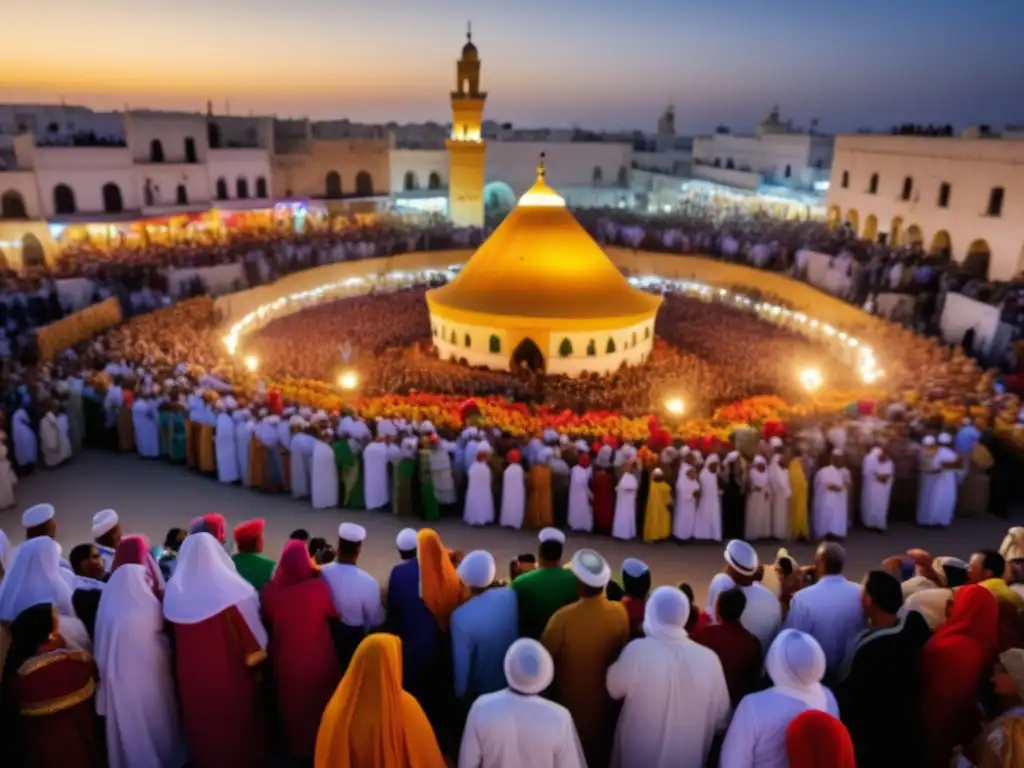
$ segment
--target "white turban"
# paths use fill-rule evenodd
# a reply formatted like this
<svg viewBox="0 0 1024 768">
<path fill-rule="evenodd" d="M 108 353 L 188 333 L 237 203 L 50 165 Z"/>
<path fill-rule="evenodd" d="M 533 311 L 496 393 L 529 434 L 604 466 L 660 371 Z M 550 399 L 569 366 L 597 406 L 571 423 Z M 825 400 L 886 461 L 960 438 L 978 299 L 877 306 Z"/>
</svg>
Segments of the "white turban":
<svg viewBox="0 0 1024 768">
<path fill-rule="evenodd" d="M 821 681 L 826 671 L 826 659 L 823 651 L 817 641 L 811 636 L 797 630 L 785 629 L 777 635 L 769 649 L 766 659 L 766 670 L 776 689 L 785 694 L 805 703 L 809 708 L 827 712 L 828 700 Z"/>
<path fill-rule="evenodd" d="M 674 587 L 662 586 L 655 589 L 646 603 L 643 624 L 643 628 L 645 636 L 664 641 L 681 641 L 687 637 L 685 626 L 690 616 L 690 602 L 686 595 L 680 590 Z"/>
<path fill-rule="evenodd" d="M 574 554 L 571 561 L 571 566 L 573 573 L 580 582 L 592 588 L 604 588 L 610 579 L 610 569 L 605 559 L 596 551 L 589 549 L 581 549 Z"/>
<path fill-rule="evenodd" d="M 536 695 L 545 690 L 552 682 L 554 675 L 554 664 L 551 656 L 541 643 L 531 638 L 519 638 L 510 646 L 504 658 L 504 673 L 510 688 L 524 695 Z"/>
<path fill-rule="evenodd" d="M 482 589 L 488 587 L 493 583 L 496 573 L 496 565 L 493 557 L 489 552 L 482 550 L 476 550 L 466 555 L 457 569 L 461 579 L 468 587 Z"/>
</svg>

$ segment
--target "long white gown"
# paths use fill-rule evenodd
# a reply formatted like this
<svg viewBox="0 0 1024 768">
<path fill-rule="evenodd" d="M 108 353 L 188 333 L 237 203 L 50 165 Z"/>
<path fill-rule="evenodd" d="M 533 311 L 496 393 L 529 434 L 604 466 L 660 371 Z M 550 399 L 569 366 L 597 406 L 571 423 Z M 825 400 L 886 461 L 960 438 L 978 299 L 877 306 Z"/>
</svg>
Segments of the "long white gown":
<svg viewBox="0 0 1024 768">
<path fill-rule="evenodd" d="M 943 527 L 947 527 L 952 523 L 956 509 L 959 478 L 959 471 L 955 469 L 940 469 L 939 473 L 933 478 L 934 485 L 932 489 L 931 504 L 931 524 Z M 939 466 L 954 462 L 958 459 L 958 455 L 951 448 L 941 445 L 936 455 L 936 461 Z"/>
<path fill-rule="evenodd" d="M 591 468 L 575 465 L 570 472 L 567 522 L 570 529 L 574 531 L 590 532 L 593 528 L 592 494 L 590 488 Z"/>
<path fill-rule="evenodd" d="M 15 498 L 14 487 L 17 482 L 17 477 L 9 461 L 8 456 L 7 447 L 2 442 L 2 438 L 0 438 L 0 509 L 7 509 L 15 504 Z"/>
<path fill-rule="evenodd" d="M 237 482 L 240 478 L 237 454 L 238 446 L 235 434 L 235 423 L 231 415 L 226 412 L 221 412 L 217 417 L 215 428 L 215 441 L 216 464 L 219 482 L 226 484 Z"/>
<path fill-rule="evenodd" d="M 30 425 L 27 412 L 22 408 L 14 413 L 13 422 L 13 433 L 14 457 L 17 464 L 21 467 L 37 463 L 38 445 L 37 437 Z"/>
<path fill-rule="evenodd" d="M 468 481 L 463 517 L 464 522 L 470 525 L 479 526 L 493 524 L 495 516 L 494 501 L 491 484 L 491 470 L 486 461 L 475 461 L 469 468 L 467 473 Z"/>
<path fill-rule="evenodd" d="M 239 478 L 244 485 L 250 483 L 249 472 L 249 458 L 253 429 L 253 421 L 241 417 L 236 420 L 235 427 L 236 457 L 239 474 Z"/>
<path fill-rule="evenodd" d="M 312 436 L 304 433 L 298 433 L 293 436 L 290 447 L 290 464 L 292 495 L 294 499 L 301 499 L 310 495 L 311 490 L 310 467 L 315 441 Z"/>
<path fill-rule="evenodd" d="M 862 467 L 861 520 L 863 525 L 870 528 L 885 530 L 893 482 L 894 467 L 890 458 L 880 462 L 878 452 L 874 449 L 864 457 Z M 886 477 L 883 482 L 879 477 Z"/>
<path fill-rule="evenodd" d="M 786 541 L 789 537 L 789 501 L 792 494 L 789 480 L 788 467 L 782 464 L 782 456 L 776 453 L 771 456 L 768 468 L 769 486 L 771 493 L 770 530 L 770 537 Z"/>
<path fill-rule="evenodd" d="M 918 491 L 916 513 L 916 521 L 918 525 L 933 525 L 932 518 L 932 499 L 937 484 L 938 474 L 937 452 L 930 452 L 924 449 L 919 457 L 918 468 L 919 473 L 918 480 Z"/>
<path fill-rule="evenodd" d="M 748 541 L 771 537 L 771 511 L 772 499 L 767 468 L 765 464 L 753 463 L 750 468 L 748 474 L 749 485 L 747 490 L 744 521 L 744 538 Z"/>
<path fill-rule="evenodd" d="M 636 523 L 636 503 L 639 484 L 633 473 L 627 471 L 621 477 L 616 488 L 616 501 L 612 529 L 612 536 L 619 539 L 628 540 L 635 538 L 637 534 Z"/>
<path fill-rule="evenodd" d="M 310 484 L 311 502 L 314 509 L 322 509 L 339 506 L 339 481 L 336 462 L 333 450 L 329 445 L 321 440 L 315 440 L 310 465 Z"/>
<path fill-rule="evenodd" d="M 701 484 L 695 472 L 693 478 L 689 478 L 689 471 L 696 469 L 684 463 L 680 468 L 676 484 L 673 518 L 673 525 L 672 536 L 680 540 L 688 540 L 693 538 L 695 534 L 698 504 L 697 495 L 701 488 Z"/>
<path fill-rule="evenodd" d="M 848 507 L 848 493 L 849 471 L 844 468 L 838 468 L 830 464 L 820 468 L 815 476 L 814 487 L 813 532 L 818 539 L 831 535 L 840 538 L 846 538 L 849 512 Z M 829 490 L 828 486 L 842 487 L 839 491 Z"/>
<path fill-rule="evenodd" d="M 701 495 L 698 503 L 693 535 L 695 539 L 721 541 L 722 536 L 721 492 L 718 480 L 718 474 L 704 467 L 698 476 Z"/>
<path fill-rule="evenodd" d="M 365 479 L 364 488 L 366 506 L 367 510 L 379 509 L 388 505 L 390 501 L 390 493 L 388 479 L 388 454 L 387 447 L 383 442 L 375 441 L 367 445 L 363 452 L 364 474 Z"/>
<path fill-rule="evenodd" d="M 159 430 L 157 418 L 155 401 L 145 398 L 139 398 L 132 404 L 132 418 L 135 437 L 136 449 L 139 455 L 146 458 L 159 458 Z"/>
<path fill-rule="evenodd" d="M 46 414 L 40 421 L 39 430 L 40 446 L 45 466 L 50 467 L 58 466 L 61 462 L 60 434 L 56 416 L 53 412 Z"/>
<path fill-rule="evenodd" d="M 525 494 L 524 469 L 520 463 L 515 462 L 510 464 L 503 472 L 502 481 L 502 491 L 500 515 L 500 526 L 520 529 L 524 523 L 526 499 Z"/>
</svg>

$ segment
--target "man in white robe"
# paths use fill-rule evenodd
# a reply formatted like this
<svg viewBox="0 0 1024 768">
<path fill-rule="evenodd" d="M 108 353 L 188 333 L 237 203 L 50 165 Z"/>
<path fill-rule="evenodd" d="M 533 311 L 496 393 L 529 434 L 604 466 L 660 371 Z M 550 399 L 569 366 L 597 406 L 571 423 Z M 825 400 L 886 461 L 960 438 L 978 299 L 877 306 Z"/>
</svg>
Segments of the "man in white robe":
<svg viewBox="0 0 1024 768">
<path fill-rule="evenodd" d="M 368 444 L 363 452 L 365 501 L 367 510 L 379 509 L 388 506 L 390 502 L 390 491 L 388 479 L 388 450 L 383 438 L 379 434 L 377 439 Z"/>
<path fill-rule="evenodd" d="M 500 526 L 520 529 L 524 523 L 526 500 L 524 470 L 520 461 L 520 452 L 514 449 L 508 452 L 507 458 L 509 462 L 502 475 L 502 489 L 500 513 Z"/>
<path fill-rule="evenodd" d="M 639 484 L 632 470 L 632 463 L 628 462 L 622 475 L 616 487 L 616 499 L 612 529 L 612 536 L 622 540 L 630 540 L 635 538 L 637 534 L 636 517 L 636 507 Z"/>
<path fill-rule="evenodd" d="M 771 521 L 772 497 L 767 468 L 767 463 L 763 456 L 757 455 L 749 468 L 744 521 L 744 538 L 749 541 L 753 541 L 771 536 Z"/>
<path fill-rule="evenodd" d="M 215 448 L 218 479 L 220 483 L 229 484 L 239 481 L 239 464 L 237 458 L 237 445 L 235 431 L 235 423 L 232 416 L 228 411 L 228 405 L 223 398 L 217 402 L 218 415 L 215 427 Z"/>
<path fill-rule="evenodd" d="M 249 410 L 240 410 L 233 413 L 235 427 L 236 460 L 239 472 L 238 477 L 242 484 L 247 487 L 251 485 L 251 479 L 249 475 L 249 460 L 254 423 Z"/>
<path fill-rule="evenodd" d="M 73 444 L 71 432 L 71 424 L 68 412 L 62 409 L 57 412 L 57 419 L 59 436 L 61 463 L 65 462 L 71 459 L 73 455 Z"/>
<path fill-rule="evenodd" d="M 797 716 L 807 710 L 824 711 L 838 719 L 839 710 L 835 697 L 821 682 L 826 670 L 825 654 L 813 637 L 792 629 L 779 633 L 767 653 L 766 670 L 774 685 L 766 690 L 749 694 L 740 701 L 727 732 L 722 748 L 719 765 L 723 768 L 751 768 L 755 766 L 782 768 L 789 765 L 786 734 L 789 724 Z"/>
<path fill-rule="evenodd" d="M 719 457 L 715 454 L 711 454 L 706 461 L 698 476 L 700 487 L 693 534 L 695 539 L 721 541 L 722 537 L 722 521 L 721 502 L 723 491 L 721 487 L 719 473 L 720 464 Z"/>
<path fill-rule="evenodd" d="M 328 429 L 324 431 L 324 439 L 315 439 L 310 464 L 310 488 L 311 502 L 314 509 L 324 509 L 338 506 L 339 500 L 339 480 L 336 461 L 332 446 L 333 436 L 333 430 Z"/>
<path fill-rule="evenodd" d="M 933 504 L 932 500 L 941 470 L 938 463 L 936 441 L 934 436 L 926 435 L 922 441 L 918 464 L 918 489 L 916 513 L 916 521 L 918 525 L 927 527 L 932 526 Z"/>
<path fill-rule="evenodd" d="M 30 424 L 28 414 L 23 408 L 18 408 L 13 417 L 13 439 L 15 464 L 20 474 L 30 473 L 38 459 L 38 443 L 36 435 Z"/>
<path fill-rule="evenodd" d="M 467 490 L 464 505 L 463 519 L 466 524 L 477 526 L 487 525 L 494 522 L 495 513 L 491 471 L 488 461 L 490 454 L 490 447 L 486 442 L 473 443 L 478 446 L 476 460 L 469 468 L 467 472 Z"/>
<path fill-rule="evenodd" d="M 778 437 L 773 437 L 769 443 L 772 450 L 768 468 L 769 480 L 769 487 L 771 492 L 770 537 L 779 540 L 785 540 L 789 539 L 790 520 L 789 501 L 792 494 L 789 479 L 788 467 L 784 462 L 784 446 L 782 440 Z"/>
<path fill-rule="evenodd" d="M 60 434 L 56 414 L 50 409 L 39 422 L 39 441 L 44 464 L 49 468 L 56 467 L 61 463 Z"/>
<path fill-rule="evenodd" d="M 289 421 L 293 434 L 290 446 L 290 474 L 293 498 L 300 499 L 310 496 L 311 476 L 310 466 L 315 446 L 316 439 L 303 431 L 309 426 L 301 415 L 295 415 Z"/>
<path fill-rule="evenodd" d="M 467 719 L 459 752 L 459 768 L 578 768 L 585 768 L 586 762 L 571 714 L 562 706 L 541 696 L 554 679 L 554 663 L 549 653 L 538 641 L 528 638 L 519 638 L 509 647 L 504 659 L 504 671 L 509 688 L 481 696 L 473 703 Z"/>
<path fill-rule="evenodd" d="M 0 431 L 0 510 L 7 509 L 15 505 L 15 486 L 17 483 L 17 476 L 9 461 L 7 447 L 5 443 L 6 436 Z"/>
<path fill-rule="evenodd" d="M 849 471 L 844 467 L 844 454 L 835 448 L 831 455 L 831 463 L 820 468 L 814 477 L 813 529 L 814 535 L 819 539 L 829 536 L 841 539 L 846 538 L 849 514 L 848 503 L 848 493 L 850 485 Z"/>
<path fill-rule="evenodd" d="M 137 766 L 182 766 L 188 759 L 187 744 L 178 709 L 171 649 L 166 636 L 161 603 L 155 592 L 157 586 L 155 573 L 145 565 L 129 563 L 119 566 L 109 579 L 103 591 L 96 617 L 94 655 L 101 676 L 95 702 L 98 715 L 105 718 L 107 754 L 111 768 L 133 768 Z"/>
<path fill-rule="evenodd" d="M 145 458 L 159 458 L 160 453 L 159 440 L 159 424 L 156 398 L 149 394 L 137 398 L 132 404 L 132 419 L 135 436 L 136 449 L 139 455 Z"/>
<path fill-rule="evenodd" d="M 574 531 L 581 531 L 590 532 L 593 528 L 592 492 L 591 487 L 591 469 L 589 465 L 589 454 L 583 453 L 579 455 L 578 463 L 570 470 L 569 485 L 568 510 L 567 520 L 569 528 Z"/>
<path fill-rule="evenodd" d="M 611 763 L 612 768 L 698 766 L 705 765 L 716 735 L 724 731 L 731 715 L 731 703 L 722 665 L 715 652 L 689 639 L 685 628 L 690 612 L 690 603 L 685 594 L 673 587 L 658 587 L 645 605 L 643 628 L 645 636 L 629 643 L 606 673 L 607 688 L 611 698 L 624 701 L 617 725 Z"/>
<path fill-rule="evenodd" d="M 934 486 L 932 490 L 930 524 L 942 528 L 947 527 L 952 523 L 956 509 L 958 489 L 963 460 L 953 449 L 951 436 L 947 433 L 942 433 L 938 439 L 939 447 L 935 457 L 938 473 L 934 480 Z"/>
<path fill-rule="evenodd" d="M 697 510 L 701 494 L 701 483 L 698 477 L 697 467 L 683 461 L 680 467 L 676 483 L 673 517 L 673 525 L 672 534 L 674 538 L 685 541 L 693 538 L 695 533 Z"/>
<path fill-rule="evenodd" d="M 888 512 L 894 477 L 894 467 L 891 459 L 887 454 L 883 445 L 874 448 L 865 455 L 862 467 L 861 522 L 867 528 L 881 532 L 886 530 Z"/>
</svg>

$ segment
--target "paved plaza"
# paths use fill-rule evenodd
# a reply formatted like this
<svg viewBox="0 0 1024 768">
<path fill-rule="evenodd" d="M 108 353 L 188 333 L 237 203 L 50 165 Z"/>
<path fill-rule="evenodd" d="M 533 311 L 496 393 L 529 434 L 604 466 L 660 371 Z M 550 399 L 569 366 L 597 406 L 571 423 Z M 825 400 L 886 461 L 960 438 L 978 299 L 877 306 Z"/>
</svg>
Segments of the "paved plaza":
<svg viewBox="0 0 1024 768">
<path fill-rule="evenodd" d="M 249 518 L 266 519 L 265 550 L 273 558 L 279 554 L 290 532 L 300 527 L 334 542 L 339 524 L 346 520 L 359 523 L 369 530 L 360 564 L 383 583 L 396 559 L 394 540 L 398 531 L 407 525 L 417 527 L 417 519 L 398 518 L 385 512 L 313 510 L 307 500 L 298 501 L 283 495 L 268 495 L 235 486 L 226 486 L 184 468 L 131 455 L 85 452 L 64 467 L 51 471 L 38 471 L 16 487 L 17 506 L 0 513 L 0 527 L 15 541 L 21 540 L 20 513 L 30 505 L 46 501 L 57 508 L 58 536 L 66 554 L 72 546 L 90 540 L 91 515 L 108 506 L 118 510 L 124 534 L 144 533 L 157 545 L 171 526 L 186 527 L 189 519 L 205 512 L 218 512 L 226 518 L 229 528 Z M 1011 521 L 990 517 L 957 521 L 945 531 L 925 530 L 906 524 L 893 525 L 885 535 L 856 529 L 846 542 L 850 578 L 858 578 L 884 558 L 917 545 L 937 554 L 967 557 L 974 549 L 998 547 Z M 640 557 L 650 565 L 656 584 L 691 582 L 701 605 L 711 576 L 722 567 L 722 547 L 716 544 L 694 544 L 623 542 L 600 535 L 569 534 L 567 551 L 590 546 L 605 555 L 616 570 L 626 556 Z M 507 563 L 520 553 L 536 551 L 536 533 L 494 527 L 472 528 L 453 518 L 434 524 L 447 546 L 466 552 L 484 547 L 496 557 L 500 576 L 507 576 Z M 811 561 L 813 546 L 795 543 L 788 548 L 801 564 Z M 773 561 L 778 544 L 766 542 L 756 546 L 763 560 Z"/>
</svg>

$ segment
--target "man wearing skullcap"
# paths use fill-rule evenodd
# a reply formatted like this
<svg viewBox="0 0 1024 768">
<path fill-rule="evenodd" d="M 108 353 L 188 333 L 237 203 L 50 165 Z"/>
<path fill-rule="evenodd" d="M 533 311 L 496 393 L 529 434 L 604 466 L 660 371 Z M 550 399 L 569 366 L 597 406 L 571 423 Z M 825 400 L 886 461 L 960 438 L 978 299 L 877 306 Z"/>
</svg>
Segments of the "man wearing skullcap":
<svg viewBox="0 0 1024 768">
<path fill-rule="evenodd" d="M 566 707 L 572 715 L 589 765 L 603 765 L 607 762 L 614 730 L 615 707 L 606 687 L 606 674 L 629 640 L 629 619 L 621 603 L 609 601 L 605 595 L 605 588 L 610 578 L 610 569 L 603 557 L 593 550 L 584 549 L 576 552 L 572 559 L 572 573 L 578 582 L 579 601 L 559 609 L 550 619 L 540 640 L 554 660 L 556 673 L 552 691 L 554 700 Z"/>
<path fill-rule="evenodd" d="M 525 516 L 526 500 L 525 477 L 519 450 L 513 449 L 508 452 L 507 458 L 508 464 L 502 474 L 500 514 L 499 521 L 501 526 L 517 529 L 522 528 Z"/>
<path fill-rule="evenodd" d="M 343 671 L 356 648 L 366 634 L 384 623 L 385 615 L 381 600 L 381 588 L 372 576 L 357 566 L 366 532 L 365 528 L 357 524 L 345 522 L 340 525 L 338 531 L 339 538 L 335 562 L 326 565 L 321 568 L 321 574 L 330 588 L 333 600 L 342 625 L 343 648 L 338 652 Z"/>
<path fill-rule="evenodd" d="M 760 641 L 764 654 L 782 625 L 782 613 L 778 598 L 755 578 L 760 566 L 759 558 L 755 549 L 745 541 L 734 539 L 727 544 L 724 554 L 727 571 L 718 574 L 712 579 L 708 589 L 708 604 L 709 610 L 714 606 L 719 592 L 738 586 L 746 598 L 746 605 L 741 618 L 742 625 Z"/>
<path fill-rule="evenodd" d="M 577 580 L 562 564 L 565 535 L 556 528 L 544 528 L 539 535 L 538 562 L 536 568 L 516 577 L 511 585 L 518 598 L 519 626 L 519 635 L 523 637 L 540 638 L 548 621 L 557 610 L 575 601 L 578 596 Z"/>
<path fill-rule="evenodd" d="M 643 633 L 643 625 L 646 602 L 651 589 L 651 575 L 647 564 L 637 558 L 627 558 L 622 564 L 622 584 L 623 592 L 622 603 L 626 609 L 630 622 L 630 630 L 631 638 L 641 637 Z"/>
<path fill-rule="evenodd" d="M 504 659 L 508 649 L 518 636 L 517 595 L 510 587 L 492 587 L 496 573 L 495 561 L 488 551 L 479 550 L 467 554 L 459 566 L 458 572 L 464 584 L 470 589 L 471 598 L 452 613 L 450 625 L 453 661 L 454 687 L 455 695 L 469 702 L 478 696 L 500 690 L 505 686 Z"/>
<path fill-rule="evenodd" d="M 921 752 L 920 724 L 916 715 L 921 686 L 918 668 L 918 655 L 931 633 L 924 618 L 918 611 L 902 611 L 903 596 L 899 579 L 883 571 L 876 570 L 868 573 L 864 581 L 862 602 L 869 626 L 857 639 L 845 662 L 836 691 L 844 721 L 849 725 L 859 765 L 883 768 L 910 765 Z"/>
<path fill-rule="evenodd" d="M 263 536 L 265 523 L 261 518 L 244 522 L 237 526 L 233 533 L 237 551 L 232 557 L 234 563 L 239 574 L 259 592 L 270 579 L 274 571 L 275 561 L 263 555 Z"/>
<path fill-rule="evenodd" d="M 851 486 L 850 471 L 846 468 L 844 454 L 836 448 L 831 454 L 830 462 L 818 470 L 814 479 L 812 525 L 814 535 L 819 539 L 830 537 L 841 539 L 846 538 L 849 515 L 848 499 Z"/>
<path fill-rule="evenodd" d="M 899 763 L 863 763 L 859 757 L 855 757 L 854 745 L 845 725 L 837 718 L 824 712 L 813 710 L 808 710 L 797 716 L 789 725 L 786 732 L 786 745 L 790 768 L 854 768 L 858 765 L 865 766 L 899 765 Z"/>
<path fill-rule="evenodd" d="M 508 688 L 479 697 L 470 710 L 459 751 L 459 768 L 483 766 L 490 768 L 519 768 L 523 766 L 557 766 L 561 768 L 583 768 L 586 763 L 572 717 L 564 707 L 541 696 L 554 677 L 554 664 L 550 655 L 539 642 L 524 637 L 515 641 L 509 648 L 503 660 L 503 672 Z"/>
<path fill-rule="evenodd" d="M 118 514 L 112 509 L 104 509 L 93 516 L 91 532 L 93 540 L 103 561 L 106 572 L 110 572 L 116 548 L 121 539 L 122 535 Z"/>
<path fill-rule="evenodd" d="M 528 490 L 525 518 L 525 527 L 537 529 L 554 524 L 552 492 L 552 475 L 551 462 L 555 456 L 552 448 L 544 446 L 537 453 L 537 460 L 529 469 L 527 486 Z"/>
<path fill-rule="evenodd" d="M 488 460 L 491 452 L 490 446 L 485 442 L 477 443 L 477 456 L 467 470 L 467 489 L 464 503 L 463 522 L 472 526 L 479 526 L 488 525 L 494 522 L 495 514 L 491 470 Z"/>
<path fill-rule="evenodd" d="M 417 532 L 411 528 L 403 528 L 396 537 L 396 547 L 403 562 L 416 558 L 417 546 Z"/>
</svg>

